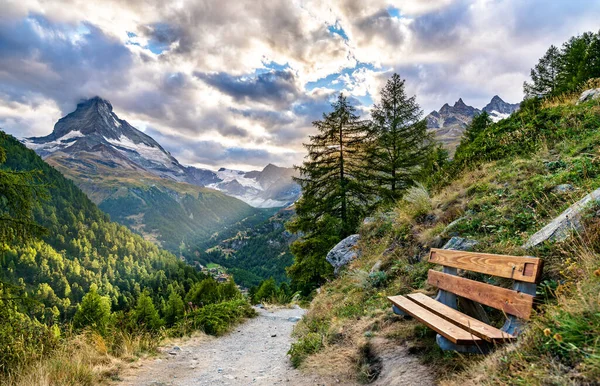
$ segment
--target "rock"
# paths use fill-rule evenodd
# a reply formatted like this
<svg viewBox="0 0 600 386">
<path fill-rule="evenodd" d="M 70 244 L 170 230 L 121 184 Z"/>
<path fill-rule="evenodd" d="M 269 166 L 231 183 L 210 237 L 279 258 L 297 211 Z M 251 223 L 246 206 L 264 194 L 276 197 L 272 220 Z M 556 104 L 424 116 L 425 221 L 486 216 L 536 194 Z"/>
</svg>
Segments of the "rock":
<svg viewBox="0 0 600 386">
<path fill-rule="evenodd" d="M 271 335 L 272 339 L 274 337 L 277 337 L 277 334 L 275 334 Z"/>
<path fill-rule="evenodd" d="M 562 194 L 574 191 L 575 189 L 572 185 L 568 184 L 562 184 L 555 186 L 552 190 L 552 192 L 559 194 Z"/>
<path fill-rule="evenodd" d="M 370 271 L 370 273 L 372 273 L 380 271 L 382 263 L 381 260 L 378 260 L 372 267 Z"/>
<path fill-rule="evenodd" d="M 375 217 L 367 217 L 363 220 L 363 224 L 366 225 L 368 225 L 374 222 L 375 222 Z"/>
<path fill-rule="evenodd" d="M 449 249 L 453 250 L 466 251 L 470 250 L 479 243 L 477 240 L 467 239 L 459 237 L 452 237 L 441 249 Z"/>
<path fill-rule="evenodd" d="M 301 317 L 293 316 L 294 317 L 290 317 L 289 316 L 288 321 L 293 322 L 297 322 L 301 320 Z"/>
<path fill-rule="evenodd" d="M 600 188 L 588 194 L 580 200 L 572 205 L 544 227 L 529 238 L 529 240 L 521 247 L 526 249 L 534 247 L 546 241 L 562 241 L 569 237 L 573 230 L 579 231 L 583 228 L 580 220 L 582 212 L 592 203 L 600 203 Z"/>
<path fill-rule="evenodd" d="M 597 89 L 590 89 L 585 91 L 581 94 L 577 103 L 577 104 L 592 100 L 595 100 L 600 98 L 600 88 L 595 88 Z"/>
<path fill-rule="evenodd" d="M 326 259 L 334 268 L 334 274 L 337 275 L 340 269 L 356 258 L 358 255 L 356 247 L 361 235 L 355 234 L 350 236 L 349 236 L 341 241 L 332 249 L 327 253 Z"/>
</svg>

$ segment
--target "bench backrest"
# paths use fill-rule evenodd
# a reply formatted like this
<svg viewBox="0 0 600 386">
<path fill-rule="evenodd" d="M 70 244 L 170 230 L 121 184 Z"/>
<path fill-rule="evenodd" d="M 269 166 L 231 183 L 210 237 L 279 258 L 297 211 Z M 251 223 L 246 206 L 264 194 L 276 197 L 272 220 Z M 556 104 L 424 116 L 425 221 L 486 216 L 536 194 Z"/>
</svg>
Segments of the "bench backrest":
<svg viewBox="0 0 600 386">
<path fill-rule="evenodd" d="M 541 259 L 531 257 L 500 255 L 472 252 L 436 249 L 431 249 L 429 262 L 453 268 L 471 271 L 504 278 L 512 279 L 518 282 L 531 283 L 537 283 L 541 276 L 543 263 Z M 533 305 L 533 296 L 513 289 L 508 289 L 446 273 L 430 270 L 428 276 L 428 282 L 441 289 L 488 306 L 501 310 L 507 314 L 516 316 L 523 319 L 529 319 Z"/>
</svg>

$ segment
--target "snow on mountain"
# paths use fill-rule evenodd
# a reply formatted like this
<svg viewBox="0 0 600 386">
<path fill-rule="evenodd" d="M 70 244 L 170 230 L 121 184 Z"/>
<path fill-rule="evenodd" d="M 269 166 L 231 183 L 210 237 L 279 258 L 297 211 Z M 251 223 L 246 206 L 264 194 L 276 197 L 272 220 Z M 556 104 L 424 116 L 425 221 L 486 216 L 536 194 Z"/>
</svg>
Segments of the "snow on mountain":
<svg viewBox="0 0 600 386">
<path fill-rule="evenodd" d="M 300 193 L 299 187 L 292 179 L 295 170 L 288 168 L 282 168 L 269 164 L 261 171 L 246 172 L 222 168 L 216 172 L 183 165 L 151 137 L 140 131 L 116 115 L 110 102 L 98 96 L 79 103 L 75 111 L 62 118 L 55 124 L 53 132 L 47 136 L 21 139 L 23 143 L 44 158 L 66 159 L 70 162 L 85 159 L 109 166 L 115 170 L 128 169 L 150 173 L 162 178 L 216 189 L 256 207 L 274 207 L 285 206 L 295 201 Z M 95 168 L 92 167 L 84 173 L 94 173 Z M 91 165 L 86 161 L 85 165 Z"/>
<path fill-rule="evenodd" d="M 207 185 L 207 187 L 222 191 L 247 203 L 252 206 L 261 208 L 282 207 L 286 206 L 294 202 L 300 196 L 300 187 L 291 178 L 296 174 L 293 168 L 283 168 L 270 164 L 261 171 L 253 171 L 247 172 L 223 168 L 219 169 L 216 173 L 217 178 L 221 181 Z"/>
<path fill-rule="evenodd" d="M 482 110 L 487 112 L 490 116 L 490 117 L 494 122 L 498 122 L 499 120 L 504 119 L 510 116 L 514 112 L 518 110 L 521 104 L 511 104 L 506 102 L 502 100 L 499 96 L 495 95 L 489 103 Z"/>
</svg>

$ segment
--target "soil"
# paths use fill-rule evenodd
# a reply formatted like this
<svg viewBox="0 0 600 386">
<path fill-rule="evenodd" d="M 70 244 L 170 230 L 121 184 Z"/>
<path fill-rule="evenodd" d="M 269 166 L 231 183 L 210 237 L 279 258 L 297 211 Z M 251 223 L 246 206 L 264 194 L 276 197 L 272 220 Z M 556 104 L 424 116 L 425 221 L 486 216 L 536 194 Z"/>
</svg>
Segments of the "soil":
<svg viewBox="0 0 600 386">
<path fill-rule="evenodd" d="M 257 308 L 258 316 L 240 325 L 229 334 L 217 338 L 204 335 L 163 346 L 158 357 L 144 359 L 134 363 L 120 375 L 122 380 L 117 385 L 124 386 L 253 385 L 292 385 L 296 386 L 321 385 L 345 385 L 352 386 L 359 385 L 334 378 L 326 378 L 313 374 L 307 374 L 292 367 L 287 353 L 293 340 L 291 333 L 294 325 L 306 311 L 297 307 L 290 309 L 282 309 L 268 310 Z M 382 372 L 375 385 L 433 385 L 433 379 L 429 370 L 408 354 L 405 348 L 389 346 L 383 342 L 379 342 L 377 351 L 382 360 Z"/>
</svg>

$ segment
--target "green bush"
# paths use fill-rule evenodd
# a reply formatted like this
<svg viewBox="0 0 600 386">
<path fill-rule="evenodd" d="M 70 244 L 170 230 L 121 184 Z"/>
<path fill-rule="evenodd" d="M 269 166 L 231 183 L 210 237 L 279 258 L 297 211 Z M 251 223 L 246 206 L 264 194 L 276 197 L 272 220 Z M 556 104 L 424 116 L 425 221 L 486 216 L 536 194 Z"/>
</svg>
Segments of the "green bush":
<svg viewBox="0 0 600 386">
<path fill-rule="evenodd" d="M 296 342 L 292 344 L 288 354 L 294 367 L 299 367 L 306 358 L 310 355 L 319 351 L 323 347 L 322 335 L 318 333 L 314 332 L 310 332 Z"/>
<path fill-rule="evenodd" d="M 256 312 L 245 299 L 238 299 L 231 301 L 208 305 L 189 314 L 188 319 L 191 323 L 193 329 L 199 329 L 210 335 L 214 335 L 218 336 L 223 334 L 228 331 L 234 325 L 240 322 L 244 319 L 256 316 Z"/>
</svg>

